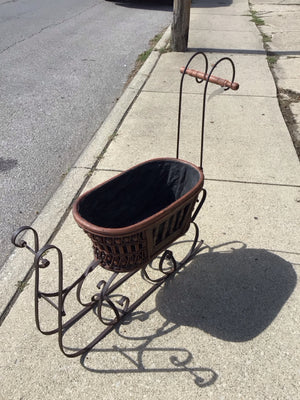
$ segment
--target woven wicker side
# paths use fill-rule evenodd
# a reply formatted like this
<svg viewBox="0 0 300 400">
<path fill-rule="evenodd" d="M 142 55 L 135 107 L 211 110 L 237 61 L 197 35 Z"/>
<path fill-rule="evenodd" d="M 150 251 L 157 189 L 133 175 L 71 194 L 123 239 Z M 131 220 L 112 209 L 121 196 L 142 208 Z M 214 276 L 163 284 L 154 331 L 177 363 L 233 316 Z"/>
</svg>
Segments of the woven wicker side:
<svg viewBox="0 0 300 400">
<path fill-rule="evenodd" d="M 148 245 L 148 252 L 151 258 L 155 257 L 159 253 L 164 250 L 175 240 L 179 237 L 186 233 L 189 227 L 191 219 L 191 216 L 197 196 L 195 196 L 180 207 L 176 209 L 157 224 L 153 226 L 151 232 L 147 229 Z"/>
<path fill-rule="evenodd" d="M 191 198 L 187 199 L 184 203 L 179 206 L 172 209 L 172 211 L 160 219 L 150 218 L 147 226 L 141 231 L 131 234 L 120 236 L 105 236 L 85 231 L 92 241 L 95 257 L 100 261 L 100 265 L 104 268 L 114 272 L 129 272 L 144 267 L 156 257 L 161 252 L 166 249 L 176 239 L 186 233 L 189 227 L 192 213 L 198 194 L 196 194 Z"/>
<path fill-rule="evenodd" d="M 148 257 L 147 244 L 145 232 L 140 232 L 136 234 L 120 237 L 109 237 L 93 234 L 87 231 L 85 231 L 92 241 L 95 257 L 100 261 L 100 265 L 104 268 L 116 272 L 128 272 L 140 268 L 148 262 Z"/>
</svg>

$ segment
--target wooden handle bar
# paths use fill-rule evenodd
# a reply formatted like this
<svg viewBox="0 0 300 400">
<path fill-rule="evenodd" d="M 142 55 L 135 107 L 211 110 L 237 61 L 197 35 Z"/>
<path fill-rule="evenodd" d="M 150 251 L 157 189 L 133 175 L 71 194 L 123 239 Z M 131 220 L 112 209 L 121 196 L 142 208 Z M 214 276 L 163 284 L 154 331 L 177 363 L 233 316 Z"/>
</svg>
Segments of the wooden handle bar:
<svg viewBox="0 0 300 400">
<path fill-rule="evenodd" d="M 233 90 L 238 90 L 239 88 L 239 84 L 235 82 L 228 81 L 228 80 L 211 75 L 209 79 L 210 82 L 221 86 L 222 87 L 227 87 L 232 89 Z M 205 74 L 202 72 L 192 69 L 188 68 L 185 72 L 187 74 L 193 77 L 203 80 L 207 80 L 209 75 L 210 74 Z M 185 67 L 181 67 L 179 71 L 184 74 Z"/>
</svg>

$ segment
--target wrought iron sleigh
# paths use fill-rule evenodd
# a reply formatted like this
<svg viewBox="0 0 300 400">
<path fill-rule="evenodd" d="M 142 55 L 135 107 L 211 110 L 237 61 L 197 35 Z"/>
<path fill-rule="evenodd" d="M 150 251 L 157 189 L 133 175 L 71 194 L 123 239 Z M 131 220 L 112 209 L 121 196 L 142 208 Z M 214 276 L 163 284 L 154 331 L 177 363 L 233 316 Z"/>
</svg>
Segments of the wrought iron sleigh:
<svg viewBox="0 0 300 400">
<path fill-rule="evenodd" d="M 208 61 L 205 53 L 199 52 L 191 57 L 185 67 L 181 68 L 182 75 L 180 83 L 176 158 L 160 158 L 147 161 L 133 167 L 80 196 L 75 202 L 73 208 L 73 215 L 77 223 L 91 239 L 94 251 L 94 259 L 82 274 L 69 287 L 63 287 L 63 254 L 57 246 L 47 244 L 40 249 L 38 234 L 32 227 L 24 226 L 17 230 L 12 237 L 13 244 L 18 247 L 25 247 L 34 254 L 35 286 L 35 312 L 36 326 L 45 335 L 58 334 L 59 347 L 66 357 L 76 357 L 85 353 L 91 349 L 120 323 L 123 317 L 134 310 L 170 276 L 180 269 L 200 251 L 203 242 L 199 240 L 199 229 L 195 219 L 206 199 L 206 191 L 203 187 L 204 179 L 202 163 L 203 153 L 205 112 L 207 89 L 209 81 L 227 89 L 238 90 L 238 84 L 234 82 L 235 70 L 233 61 L 227 57 L 222 58 L 208 71 Z M 179 159 L 179 152 L 183 83 L 186 74 L 196 78 L 197 83 L 205 82 L 203 97 L 200 160 L 199 167 L 187 161 Z M 98 317 L 105 327 L 89 344 L 74 352 L 66 351 L 63 341 L 64 333 L 91 310 L 95 311 Z M 123 295 L 117 302 L 113 297 L 115 290 L 140 270 L 143 278 L 152 283 L 151 288 L 132 304 L 127 296 Z M 40 290 L 40 269 L 47 268 L 50 263 L 44 256 L 48 250 L 56 251 L 58 259 L 58 290 L 54 292 L 47 292 Z M 82 300 L 81 291 L 83 283 L 89 274 L 100 266 L 112 272 L 111 277 L 106 281 L 102 280 L 97 284 L 98 292 L 87 302 Z M 177 262 L 169 248 L 172 243 L 187 232 L 191 224 L 195 227 L 195 233 L 191 248 L 183 260 Z M 48 331 L 41 330 L 39 305 L 42 298 L 57 310 L 58 318 L 58 327 Z M 75 292 L 82 309 L 66 321 L 65 302 L 69 292 Z M 215 77 L 212 73 L 223 60 L 229 62 L 232 68 L 232 79 L 228 80 Z M 152 279 L 147 271 L 147 267 L 160 253 L 159 265 L 160 277 Z M 205 73 L 188 68 L 191 62 L 198 54 L 205 58 Z M 25 231 L 32 231 L 34 236 L 34 246 L 30 246 L 21 238 Z M 103 307 L 109 308 L 113 316 L 109 320 L 103 316 Z"/>
</svg>

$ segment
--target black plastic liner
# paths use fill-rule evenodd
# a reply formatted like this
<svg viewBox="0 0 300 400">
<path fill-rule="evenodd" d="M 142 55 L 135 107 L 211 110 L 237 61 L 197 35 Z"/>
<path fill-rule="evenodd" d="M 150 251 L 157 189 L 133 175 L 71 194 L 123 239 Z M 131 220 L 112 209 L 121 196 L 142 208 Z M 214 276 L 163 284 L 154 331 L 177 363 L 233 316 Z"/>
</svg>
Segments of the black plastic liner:
<svg viewBox="0 0 300 400">
<path fill-rule="evenodd" d="M 102 228 L 121 228 L 133 225 L 153 215 L 167 207 L 194 188 L 201 178 L 201 174 L 196 168 L 189 164 L 179 160 L 153 160 L 135 167 L 101 185 L 89 193 L 79 204 L 78 213 L 87 221 Z"/>
</svg>

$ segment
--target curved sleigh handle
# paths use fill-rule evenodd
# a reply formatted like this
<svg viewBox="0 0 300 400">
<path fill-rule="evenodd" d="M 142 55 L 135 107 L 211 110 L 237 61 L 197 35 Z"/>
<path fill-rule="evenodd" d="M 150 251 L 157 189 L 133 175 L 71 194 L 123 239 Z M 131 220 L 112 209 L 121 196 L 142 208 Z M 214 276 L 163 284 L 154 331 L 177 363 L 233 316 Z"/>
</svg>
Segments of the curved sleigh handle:
<svg viewBox="0 0 300 400">
<path fill-rule="evenodd" d="M 180 137 L 181 123 L 181 118 L 183 87 L 183 83 L 185 75 L 190 75 L 194 77 L 197 83 L 201 83 L 205 81 L 204 89 L 203 93 L 202 110 L 201 144 L 200 149 L 200 161 L 199 166 L 200 170 L 203 170 L 203 160 L 204 138 L 205 113 L 206 111 L 206 100 L 208 84 L 211 83 L 217 84 L 224 88 L 224 91 L 228 91 L 229 89 L 236 90 L 239 88 L 239 83 L 234 82 L 235 74 L 235 66 L 231 58 L 227 57 L 223 57 L 216 62 L 208 72 L 208 60 L 206 54 L 200 51 L 194 54 L 187 62 L 186 66 L 180 69 L 182 75 L 180 83 L 179 98 L 178 116 L 177 131 L 177 141 L 176 158 L 179 158 Z M 213 75 L 212 74 L 219 64 L 224 62 L 228 62 L 231 66 L 232 70 L 232 76 L 231 81 L 227 80 L 228 79 L 219 78 Z M 203 56 L 205 63 L 205 73 L 189 68 L 191 61 L 198 56 Z"/>
<path fill-rule="evenodd" d="M 212 83 L 219 85 L 219 86 L 229 88 L 233 90 L 238 90 L 240 85 L 236 82 L 232 82 L 228 80 L 222 78 L 207 74 L 197 70 L 183 67 L 181 67 L 179 72 L 189 75 L 198 79 L 207 81 L 207 80 Z"/>
</svg>

